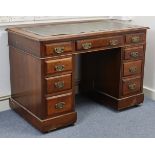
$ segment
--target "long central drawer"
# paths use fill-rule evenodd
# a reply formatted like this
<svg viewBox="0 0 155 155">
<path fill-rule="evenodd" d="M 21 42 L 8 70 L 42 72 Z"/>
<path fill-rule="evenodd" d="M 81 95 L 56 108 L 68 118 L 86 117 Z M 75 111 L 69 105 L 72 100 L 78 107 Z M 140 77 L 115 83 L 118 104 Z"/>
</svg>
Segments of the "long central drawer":
<svg viewBox="0 0 155 155">
<path fill-rule="evenodd" d="M 85 50 L 97 48 L 110 47 L 120 46 L 124 44 L 123 36 L 116 36 L 112 37 L 106 37 L 102 38 L 90 39 L 80 40 L 76 42 L 77 44 L 77 50 Z"/>
</svg>

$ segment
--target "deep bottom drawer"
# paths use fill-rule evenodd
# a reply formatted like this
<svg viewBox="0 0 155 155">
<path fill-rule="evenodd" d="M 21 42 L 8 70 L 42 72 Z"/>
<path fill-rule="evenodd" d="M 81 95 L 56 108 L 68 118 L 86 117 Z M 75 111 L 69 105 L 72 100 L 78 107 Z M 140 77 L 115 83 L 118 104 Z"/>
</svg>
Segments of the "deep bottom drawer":
<svg viewBox="0 0 155 155">
<path fill-rule="evenodd" d="M 141 77 L 137 77 L 133 78 L 123 79 L 123 82 L 122 95 L 129 95 L 136 94 L 134 93 L 140 92 L 141 88 Z"/>
<path fill-rule="evenodd" d="M 49 98 L 45 99 L 47 100 L 47 115 L 58 115 L 69 112 L 73 111 L 74 107 L 73 99 L 72 97 L 72 93 L 67 93 L 69 94 L 65 94 L 57 96 L 56 96 Z"/>
</svg>

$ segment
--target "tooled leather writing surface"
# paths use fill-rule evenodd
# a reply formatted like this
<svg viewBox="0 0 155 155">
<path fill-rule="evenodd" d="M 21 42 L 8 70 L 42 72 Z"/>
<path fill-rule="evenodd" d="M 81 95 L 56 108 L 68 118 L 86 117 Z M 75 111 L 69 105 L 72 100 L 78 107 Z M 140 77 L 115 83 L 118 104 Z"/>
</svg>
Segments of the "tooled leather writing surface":
<svg viewBox="0 0 155 155">
<path fill-rule="evenodd" d="M 118 21 L 106 20 L 102 20 L 100 21 L 96 21 L 77 23 L 72 23 L 56 24 L 35 26 L 31 27 L 27 27 L 21 28 L 23 30 L 31 33 L 36 34 L 40 36 L 48 37 L 49 36 L 67 35 L 76 34 L 87 33 L 103 31 L 112 31 L 135 28 L 138 28 L 138 26 L 129 25 Z"/>
</svg>

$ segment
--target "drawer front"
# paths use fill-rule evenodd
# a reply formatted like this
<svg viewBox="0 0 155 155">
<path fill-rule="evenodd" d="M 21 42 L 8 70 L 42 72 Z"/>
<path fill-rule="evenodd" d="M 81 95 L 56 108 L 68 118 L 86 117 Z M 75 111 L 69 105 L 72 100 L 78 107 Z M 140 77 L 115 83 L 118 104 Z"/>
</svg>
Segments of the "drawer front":
<svg viewBox="0 0 155 155">
<path fill-rule="evenodd" d="M 72 51 L 72 46 L 71 42 L 65 42 L 63 43 L 46 44 L 45 46 L 46 48 L 46 54 L 47 56 L 58 55 L 64 54 Z"/>
<path fill-rule="evenodd" d="M 144 51 L 143 46 L 137 46 L 133 47 L 125 48 L 124 58 L 125 60 L 136 59 L 140 59 L 144 57 Z"/>
<path fill-rule="evenodd" d="M 140 92 L 141 88 L 141 77 L 137 77 L 137 78 L 124 79 L 123 82 L 123 89 L 122 94 L 125 95 L 130 95 L 131 94 L 132 95 L 134 93 Z"/>
<path fill-rule="evenodd" d="M 49 60 L 45 61 L 46 67 L 46 74 L 51 74 L 67 71 L 71 71 L 72 69 L 72 57 L 67 58 L 53 60 Z"/>
<path fill-rule="evenodd" d="M 77 41 L 77 50 L 87 50 L 97 48 L 108 47 L 112 47 L 119 46 L 123 45 L 123 37 L 121 36 L 117 36 L 115 37 L 109 37 L 103 38 L 91 39 L 81 40 Z"/>
<path fill-rule="evenodd" d="M 66 94 L 58 96 L 55 96 L 51 98 L 47 98 L 46 100 L 47 104 L 47 115 L 58 115 L 69 112 L 73 111 L 73 103 L 72 94 L 70 93 L 71 94 Z"/>
<path fill-rule="evenodd" d="M 127 62 L 123 63 L 123 76 L 127 76 L 131 75 L 140 74 L 141 73 L 142 65 L 142 60 L 138 60 L 138 61 Z"/>
<path fill-rule="evenodd" d="M 145 41 L 145 34 L 143 33 L 137 33 L 133 34 L 127 34 L 126 37 L 126 42 L 127 44 L 131 44 L 140 43 Z"/>
<path fill-rule="evenodd" d="M 61 91 L 68 90 L 72 88 L 72 80 L 71 76 L 72 78 L 71 74 L 67 74 L 67 75 L 58 76 L 49 78 L 46 78 L 47 86 L 47 93 L 49 94 Z"/>
</svg>

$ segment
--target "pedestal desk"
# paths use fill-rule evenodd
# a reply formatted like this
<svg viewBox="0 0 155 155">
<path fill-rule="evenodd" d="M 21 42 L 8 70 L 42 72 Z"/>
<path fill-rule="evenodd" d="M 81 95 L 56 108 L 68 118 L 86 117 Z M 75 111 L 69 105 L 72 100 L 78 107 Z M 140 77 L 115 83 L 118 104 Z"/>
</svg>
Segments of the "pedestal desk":
<svg viewBox="0 0 155 155">
<path fill-rule="evenodd" d="M 75 111 L 75 85 L 79 83 L 79 92 L 89 96 L 93 99 L 119 110 L 137 105 L 143 102 L 144 97 L 143 92 L 143 85 L 144 63 L 146 43 L 146 33 L 147 27 L 129 25 L 116 20 L 99 20 L 95 21 L 73 22 L 60 23 L 40 24 L 19 26 L 7 29 L 9 42 L 10 56 L 11 86 L 11 90 L 10 107 L 18 113 L 25 119 L 42 132 L 47 132 L 62 127 L 76 123 L 77 115 Z M 77 54 L 81 56 L 81 78 L 79 82 L 75 82 L 75 57 Z"/>
</svg>

